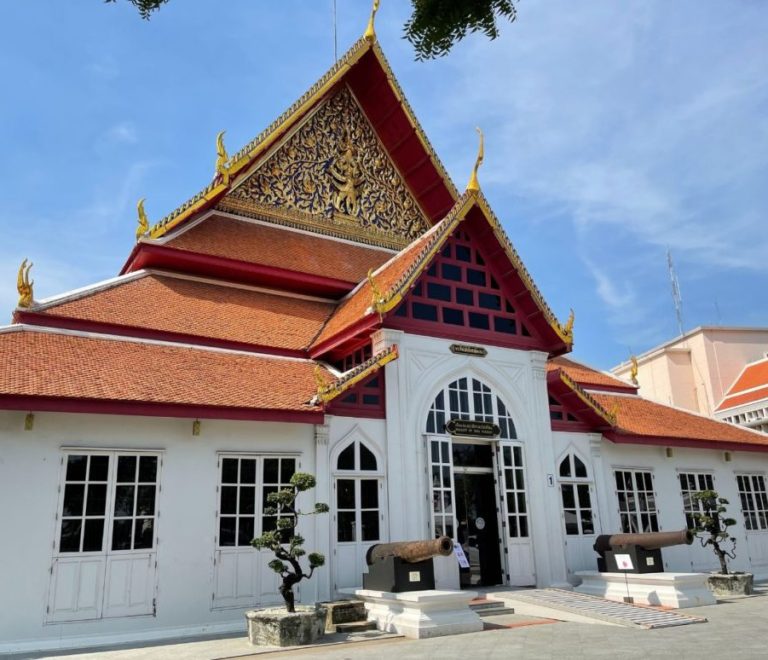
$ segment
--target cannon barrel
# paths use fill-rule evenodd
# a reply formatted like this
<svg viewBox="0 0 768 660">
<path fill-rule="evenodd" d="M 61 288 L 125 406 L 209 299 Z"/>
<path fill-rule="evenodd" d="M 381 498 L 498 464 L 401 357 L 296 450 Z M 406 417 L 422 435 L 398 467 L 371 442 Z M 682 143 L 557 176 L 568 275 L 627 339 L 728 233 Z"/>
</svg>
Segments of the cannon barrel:
<svg viewBox="0 0 768 660">
<path fill-rule="evenodd" d="M 366 562 L 370 566 L 389 557 L 396 557 L 408 563 L 413 563 L 426 560 L 436 556 L 449 556 L 453 551 L 453 541 L 448 537 L 442 536 L 436 539 L 423 541 L 408 541 L 377 544 L 370 547 L 366 554 Z"/>
<path fill-rule="evenodd" d="M 593 547 L 595 551 L 601 555 L 612 548 L 633 545 L 641 547 L 648 551 L 676 545 L 689 545 L 693 542 L 694 536 L 690 530 L 684 529 L 679 531 L 640 533 L 626 533 L 610 535 L 601 535 L 597 537 Z"/>
</svg>

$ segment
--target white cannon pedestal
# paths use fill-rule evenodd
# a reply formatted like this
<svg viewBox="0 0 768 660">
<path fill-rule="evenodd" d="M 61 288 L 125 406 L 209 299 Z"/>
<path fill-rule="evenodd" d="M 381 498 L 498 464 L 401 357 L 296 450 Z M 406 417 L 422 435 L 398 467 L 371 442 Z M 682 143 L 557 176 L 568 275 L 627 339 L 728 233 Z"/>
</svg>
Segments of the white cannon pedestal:
<svg viewBox="0 0 768 660">
<path fill-rule="evenodd" d="M 399 633 L 411 638 L 418 639 L 480 631 L 484 628 L 480 618 L 469 606 L 469 602 L 478 596 L 476 591 L 430 590 L 396 593 L 359 589 L 354 592 L 357 597 L 364 601 L 369 620 L 375 621 L 378 629 L 382 631 Z"/>
<path fill-rule="evenodd" d="M 639 574 L 614 572 L 602 573 L 595 571 L 580 571 L 575 574 L 583 580 L 582 584 L 575 588 L 576 592 L 597 596 L 613 601 L 622 602 L 628 596 L 632 597 L 634 604 L 660 606 L 676 609 L 714 604 L 717 600 L 707 586 L 708 575 L 697 573 L 672 573 L 664 572 Z"/>
</svg>

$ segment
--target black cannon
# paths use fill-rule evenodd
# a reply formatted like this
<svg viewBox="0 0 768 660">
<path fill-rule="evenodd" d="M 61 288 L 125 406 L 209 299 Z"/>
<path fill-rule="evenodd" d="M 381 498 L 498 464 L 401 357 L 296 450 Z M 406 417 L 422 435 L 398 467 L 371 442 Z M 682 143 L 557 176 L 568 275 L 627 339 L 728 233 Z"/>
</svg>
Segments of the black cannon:
<svg viewBox="0 0 768 660">
<path fill-rule="evenodd" d="M 593 548 L 600 556 L 597 560 L 599 572 L 618 572 L 641 573 L 664 572 L 661 548 L 677 545 L 690 545 L 693 541 L 694 535 L 689 529 L 670 532 L 630 533 L 609 535 L 601 535 L 596 538 Z"/>
<path fill-rule="evenodd" d="M 366 561 L 369 568 L 368 573 L 363 575 L 363 589 L 396 593 L 410 591 L 429 590 L 435 588 L 433 556 L 449 556 L 453 551 L 453 540 L 444 536 L 433 540 L 423 541 L 411 541 L 377 544 L 370 547 L 366 554 Z"/>
</svg>

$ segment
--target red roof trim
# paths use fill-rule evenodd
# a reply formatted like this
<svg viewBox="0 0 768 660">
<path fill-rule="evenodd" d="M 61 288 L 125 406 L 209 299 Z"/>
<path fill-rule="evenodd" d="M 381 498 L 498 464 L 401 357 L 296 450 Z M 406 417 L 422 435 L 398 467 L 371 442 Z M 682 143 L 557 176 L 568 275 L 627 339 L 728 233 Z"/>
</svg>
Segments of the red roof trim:
<svg viewBox="0 0 768 660">
<path fill-rule="evenodd" d="M 201 419 L 289 422 L 311 424 L 324 424 L 324 412 L 315 410 L 298 411 L 294 410 L 265 409 L 161 403 L 131 402 L 110 400 L 72 399 L 60 397 L 41 397 L 22 395 L 0 395 L 0 409 L 37 412 L 56 412 L 102 414 Z"/>
<path fill-rule="evenodd" d="M 37 326 L 57 328 L 104 334 L 188 344 L 286 357 L 307 358 L 307 351 L 260 345 L 214 338 L 204 336 L 170 332 L 141 327 L 106 323 L 98 321 L 80 319 L 50 314 L 18 310 L 13 316 L 16 322 Z"/>
<path fill-rule="evenodd" d="M 603 432 L 605 438 L 617 444 L 627 444 L 657 446 L 666 446 L 688 448 L 700 448 L 718 451 L 737 451 L 768 452 L 768 438 L 766 438 L 766 445 L 730 442 L 715 440 L 700 440 L 684 438 L 673 438 L 630 434 L 614 431 Z"/>
<path fill-rule="evenodd" d="M 314 359 L 355 339 L 362 334 L 369 334 L 380 322 L 377 313 L 370 313 L 350 326 L 345 329 L 340 333 L 331 337 L 326 341 L 311 348 L 310 353 L 310 357 Z"/>
<path fill-rule="evenodd" d="M 131 257 L 122 270 L 121 275 L 141 269 L 162 268 L 211 277 L 217 279 L 244 282 L 304 293 L 337 298 L 348 293 L 357 283 L 319 276 L 271 266 L 259 265 L 227 258 L 202 254 L 161 245 L 141 243 L 139 249 Z"/>
</svg>

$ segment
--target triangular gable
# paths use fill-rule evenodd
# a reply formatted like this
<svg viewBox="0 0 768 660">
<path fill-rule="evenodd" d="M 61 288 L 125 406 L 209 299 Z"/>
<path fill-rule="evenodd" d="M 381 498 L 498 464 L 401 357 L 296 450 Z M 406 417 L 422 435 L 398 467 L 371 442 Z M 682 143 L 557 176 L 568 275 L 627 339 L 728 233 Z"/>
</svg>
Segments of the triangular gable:
<svg viewBox="0 0 768 660">
<path fill-rule="evenodd" d="M 408 194 L 398 202 L 404 207 L 408 198 L 414 199 L 420 216 L 429 223 L 437 222 L 453 205 L 458 193 L 416 119 L 375 39 L 362 38 L 338 62 L 290 108 L 259 136 L 230 158 L 225 153 L 220 158 L 213 181 L 205 188 L 145 232 L 128 260 L 133 261 L 144 245 L 164 236 L 217 204 L 254 172 L 260 161 L 269 156 L 324 102 L 348 102 L 353 96 L 390 162 L 407 188 Z M 413 210 L 404 214 L 414 226 L 404 225 L 405 235 L 394 241 L 399 236 L 392 226 L 372 232 L 386 247 L 401 246 L 416 234 L 419 219 Z M 276 215 L 273 220 L 279 223 L 322 231 L 322 227 L 306 223 L 308 213 L 283 206 L 271 206 Z M 363 227 L 382 222 L 382 210 L 375 216 L 370 209 L 363 216 Z M 334 217 L 328 229 L 337 235 L 345 220 Z M 369 203 L 375 206 L 388 197 L 378 189 L 378 197 Z M 380 174 L 387 170 L 386 163 L 376 169 Z M 325 200 L 318 210 L 329 208 Z M 332 157 L 341 157 L 336 149 Z"/>
<path fill-rule="evenodd" d="M 221 199 L 216 208 L 248 217 L 272 217 L 309 228 L 401 247 L 424 233 L 431 224 L 383 147 L 375 131 L 358 104 L 349 86 L 345 84 L 323 101 L 287 135 L 280 145 L 257 163 L 241 181 Z"/>
<path fill-rule="evenodd" d="M 483 197 L 474 191 L 468 191 L 461 197 L 448 215 L 437 225 L 361 283 L 342 303 L 313 343 L 312 351 L 316 356 L 335 348 L 382 324 L 422 333 L 459 339 L 466 337 L 491 344 L 534 348 L 556 354 L 570 350 L 571 340 L 570 328 L 561 326 L 544 301 L 497 220 L 490 211 Z M 419 297 L 429 296 L 425 283 L 420 292 L 418 288 L 420 278 L 436 280 L 428 273 L 438 259 L 453 262 L 454 272 L 443 279 L 454 277 L 451 302 L 456 304 L 457 288 L 472 289 L 474 314 L 486 315 L 488 330 L 478 320 L 474 329 L 469 321 L 469 306 L 463 314 L 464 323 L 460 327 L 440 315 L 445 305 L 441 304 L 434 320 L 419 316 L 415 309 Z M 453 239 L 456 246 L 470 246 L 469 262 L 441 256 L 460 227 L 462 238 Z M 494 314 L 492 309 L 481 307 L 479 295 L 483 292 L 498 298 L 499 310 Z M 417 328 L 406 320 L 432 323 L 432 329 Z M 401 301 L 407 296 L 407 310 L 403 319 Z M 467 286 L 463 286 L 454 278 L 457 269 Z M 483 264 L 476 263 L 480 254 Z M 460 303 L 451 308 L 460 309 Z"/>
</svg>

